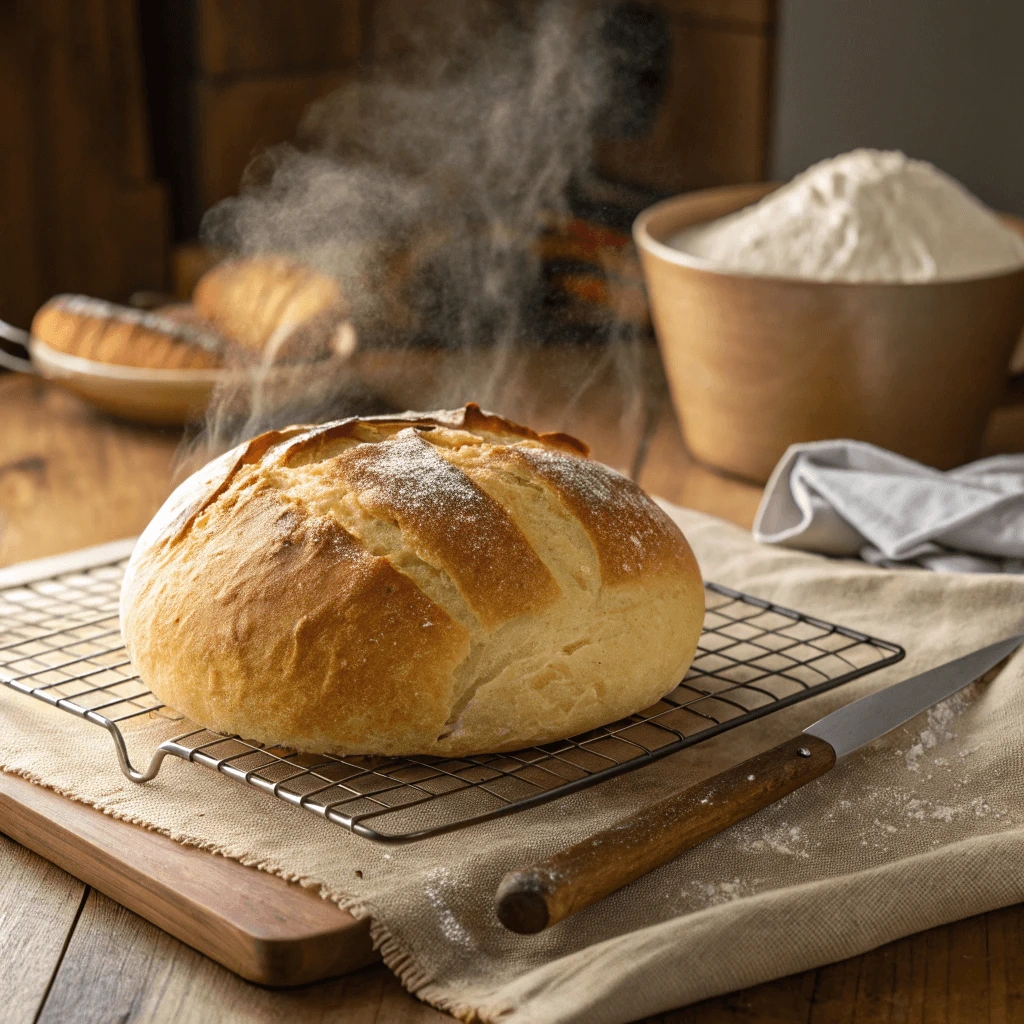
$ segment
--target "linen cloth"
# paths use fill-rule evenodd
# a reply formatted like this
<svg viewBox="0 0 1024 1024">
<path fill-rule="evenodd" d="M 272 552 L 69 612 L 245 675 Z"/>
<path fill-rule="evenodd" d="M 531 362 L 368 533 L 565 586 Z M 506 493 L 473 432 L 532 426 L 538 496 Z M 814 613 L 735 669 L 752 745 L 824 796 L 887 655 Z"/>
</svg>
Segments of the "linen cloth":
<svg viewBox="0 0 1024 1024">
<path fill-rule="evenodd" d="M 943 472 L 865 442 L 845 439 L 791 445 L 772 473 L 755 520 L 753 535 L 762 542 L 834 555 L 854 557 L 882 566 L 909 562 L 932 570 L 962 572 L 1024 572 L 1024 455 L 1000 455 Z"/>
<path fill-rule="evenodd" d="M 824 713 L 864 694 L 1023 629 L 1024 578 L 1008 575 L 950 575 L 880 569 L 757 544 L 746 531 L 695 512 L 669 508 L 695 548 L 705 577 L 905 645 L 905 661 L 588 791 L 508 818 L 405 847 L 384 848 L 211 771 L 169 757 L 155 781 L 138 787 L 119 774 L 106 732 L 0 687 L 0 766 L 132 822 L 302 883 L 361 915 L 370 915 L 386 961 L 416 995 L 467 1020 L 523 1024 L 617 1024 L 859 953 L 913 932 L 1024 899 L 1024 652 L 1017 653 L 989 682 L 979 683 L 843 761 L 820 779 L 574 917 L 537 936 L 516 936 L 499 926 L 491 904 L 502 875 L 579 839 L 640 807 L 791 736 Z M 181 724 L 153 717 L 128 733 L 133 757 L 143 764 L 156 743 L 182 731 Z"/>
</svg>

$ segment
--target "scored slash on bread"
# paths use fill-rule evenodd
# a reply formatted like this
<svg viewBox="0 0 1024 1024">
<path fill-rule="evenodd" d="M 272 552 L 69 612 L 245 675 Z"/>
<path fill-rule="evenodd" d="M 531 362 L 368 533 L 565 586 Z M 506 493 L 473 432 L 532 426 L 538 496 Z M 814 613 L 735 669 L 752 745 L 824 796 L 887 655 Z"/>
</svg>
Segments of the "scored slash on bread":
<svg viewBox="0 0 1024 1024">
<path fill-rule="evenodd" d="M 314 752 L 454 755 L 514 749 L 564 738 L 649 707 L 678 684 L 693 656 L 703 620 L 703 589 L 698 567 L 681 532 L 659 507 L 630 481 L 587 457 L 586 445 L 567 435 L 538 433 L 470 405 L 462 410 L 357 419 L 269 432 L 241 445 L 193 475 L 174 493 L 139 540 L 123 583 L 121 613 L 126 645 L 138 673 L 159 698 L 207 728 Z"/>
</svg>

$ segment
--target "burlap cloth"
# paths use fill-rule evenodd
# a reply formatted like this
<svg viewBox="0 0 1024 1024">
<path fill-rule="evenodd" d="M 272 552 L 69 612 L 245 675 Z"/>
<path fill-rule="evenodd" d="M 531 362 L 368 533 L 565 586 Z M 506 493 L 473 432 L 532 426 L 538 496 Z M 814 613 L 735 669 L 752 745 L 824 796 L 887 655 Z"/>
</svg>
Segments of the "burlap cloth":
<svg viewBox="0 0 1024 1024">
<path fill-rule="evenodd" d="M 1024 654 L 1018 654 L 994 680 L 974 687 L 846 760 L 817 782 L 546 933 L 525 938 L 504 931 L 493 916 L 492 897 L 503 873 L 610 823 L 636 807 L 792 735 L 838 704 L 1010 634 L 1024 627 L 1024 579 L 996 575 L 950 576 L 911 570 L 891 571 L 756 545 L 744 530 L 689 511 L 671 509 L 691 540 L 707 577 L 901 643 L 908 649 L 905 662 L 595 789 L 507 819 L 408 847 L 383 848 L 206 770 L 170 758 L 154 783 L 136 787 L 119 774 L 106 733 L 8 690 L 0 693 L 5 726 L 0 735 L 0 765 L 121 817 L 318 889 L 358 915 L 371 915 L 386 961 L 419 997 L 470 1020 L 616 1024 L 855 954 L 915 931 L 1024 899 Z M 160 720 L 140 724 L 130 736 L 139 757 L 179 727 Z"/>
</svg>

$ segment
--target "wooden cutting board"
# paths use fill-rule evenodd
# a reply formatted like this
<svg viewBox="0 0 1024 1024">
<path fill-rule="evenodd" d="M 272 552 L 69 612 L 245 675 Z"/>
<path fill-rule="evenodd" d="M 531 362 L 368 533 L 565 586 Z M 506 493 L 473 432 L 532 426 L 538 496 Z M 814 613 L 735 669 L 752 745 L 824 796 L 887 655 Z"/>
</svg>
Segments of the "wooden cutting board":
<svg viewBox="0 0 1024 1024">
<path fill-rule="evenodd" d="M 11 774 L 0 772 L 0 831 L 246 979 L 269 986 L 294 986 L 337 976 L 378 960 L 369 937 L 369 920 L 360 921 L 310 890 L 212 853 L 180 845 L 162 835 L 116 819 Z M 0 587 L 11 587 L 127 557 L 135 541 L 128 539 L 0 569 Z"/>
<path fill-rule="evenodd" d="M 15 776 L 0 772 L 0 831 L 249 981 L 276 987 L 305 984 L 353 971 L 379 959 L 370 942 L 368 919 L 360 921 L 310 890 L 216 854 L 180 845 L 162 835 L 116 819 Z"/>
</svg>

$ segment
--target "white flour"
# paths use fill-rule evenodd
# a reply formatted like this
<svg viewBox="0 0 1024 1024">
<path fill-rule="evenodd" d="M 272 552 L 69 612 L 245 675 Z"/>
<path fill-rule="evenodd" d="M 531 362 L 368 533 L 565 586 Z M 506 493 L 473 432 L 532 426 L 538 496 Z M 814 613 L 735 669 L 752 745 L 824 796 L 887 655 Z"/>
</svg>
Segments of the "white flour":
<svg viewBox="0 0 1024 1024">
<path fill-rule="evenodd" d="M 718 882 L 704 882 L 696 880 L 692 883 L 702 907 L 720 905 L 743 897 L 750 888 L 750 882 L 737 878 Z"/>
<path fill-rule="evenodd" d="M 953 696 L 929 709 L 927 713 L 927 725 L 904 755 L 907 768 L 917 773 L 920 769 L 920 761 L 924 754 L 934 748 L 940 743 L 947 742 L 957 736 L 952 727 L 959 714 L 978 695 L 978 688 L 976 684 L 971 685 Z M 942 764 L 947 763 L 941 759 Z"/>
<path fill-rule="evenodd" d="M 740 849 L 746 853 L 763 853 L 767 852 L 806 859 L 811 856 L 807 848 L 807 836 L 801 827 L 784 823 L 775 827 L 765 828 L 754 837 L 747 835 L 741 838 Z"/>
<path fill-rule="evenodd" d="M 953 178 L 926 162 L 910 159 L 901 153 L 862 149 L 816 164 L 756 204 L 712 222 L 689 228 L 670 239 L 671 246 L 739 273 L 832 281 L 915 282 L 970 278 L 1024 267 L 1024 237 L 1012 230 Z"/>
</svg>

